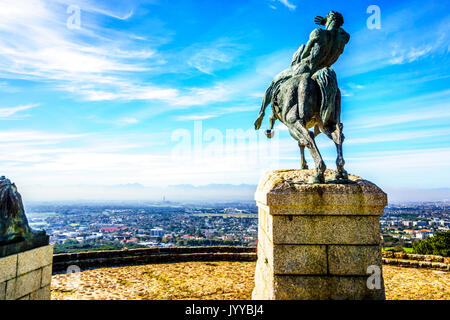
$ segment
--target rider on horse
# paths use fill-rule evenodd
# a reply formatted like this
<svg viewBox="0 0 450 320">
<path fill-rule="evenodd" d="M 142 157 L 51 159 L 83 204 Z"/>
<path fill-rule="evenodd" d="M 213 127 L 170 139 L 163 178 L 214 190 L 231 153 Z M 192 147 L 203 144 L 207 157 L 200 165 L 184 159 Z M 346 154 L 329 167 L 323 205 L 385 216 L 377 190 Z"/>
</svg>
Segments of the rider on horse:
<svg viewBox="0 0 450 320">
<path fill-rule="evenodd" d="M 259 115 L 255 122 L 255 129 L 259 130 L 267 105 L 272 104 L 272 113 L 270 117 L 270 129 L 265 132 L 270 139 L 273 135 L 274 121 L 279 120 L 286 125 L 292 137 L 297 140 L 300 148 L 302 169 L 307 169 L 304 153 L 304 147 L 308 148 L 314 160 L 317 172 L 311 182 L 316 183 L 323 183 L 326 166 L 321 156 L 314 139 L 320 133 L 324 133 L 335 142 L 338 156 L 336 161 L 337 169 L 336 179 L 346 179 L 347 174 L 344 168 L 345 162 L 342 153 L 342 145 L 344 138 L 342 131 L 343 126 L 340 120 L 340 91 L 338 87 L 336 75 L 331 65 L 337 61 L 350 37 L 341 27 L 343 23 L 343 16 L 339 13 L 332 11 L 325 17 L 315 17 L 315 23 L 321 25 L 325 25 L 325 29 L 318 28 L 312 32 L 306 46 L 302 45 L 294 55 L 290 67 L 276 76 L 265 93 Z M 314 133 L 307 130 L 314 127 Z"/>
<path fill-rule="evenodd" d="M 318 28 L 312 31 L 307 45 L 302 45 L 295 53 L 292 60 L 290 68 L 283 71 L 275 77 L 266 91 L 264 96 L 260 113 L 258 118 L 255 122 L 255 128 L 259 129 L 262 120 L 267 107 L 276 97 L 283 83 L 295 76 L 300 76 L 305 77 L 298 90 L 303 90 L 305 93 L 304 97 L 308 97 L 308 91 L 314 81 L 319 85 L 322 94 L 321 119 L 325 127 L 334 109 L 334 99 L 337 89 L 337 80 L 334 72 L 330 67 L 338 58 L 342 53 L 351 36 L 341 28 L 344 21 L 342 15 L 337 12 L 332 11 L 324 18 L 319 16 L 315 18 L 316 24 L 325 25 L 326 29 Z M 298 110 L 302 110 L 301 105 L 302 101 L 299 101 Z"/>
</svg>

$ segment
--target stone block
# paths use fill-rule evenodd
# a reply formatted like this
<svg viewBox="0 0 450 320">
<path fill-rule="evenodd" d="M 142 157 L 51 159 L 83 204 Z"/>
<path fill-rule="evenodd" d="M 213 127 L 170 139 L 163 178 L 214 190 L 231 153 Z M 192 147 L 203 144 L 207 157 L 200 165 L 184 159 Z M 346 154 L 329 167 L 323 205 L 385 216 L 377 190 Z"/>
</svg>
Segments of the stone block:
<svg viewBox="0 0 450 320">
<path fill-rule="evenodd" d="M 17 255 L 12 255 L 0 258 L 0 282 L 4 282 L 11 279 L 16 277 L 17 267 Z"/>
<path fill-rule="evenodd" d="M 384 290 L 376 289 L 369 289 L 367 285 L 367 277 L 347 277 L 325 276 L 297 276 L 277 275 L 274 280 L 274 299 L 279 300 L 367 300 L 373 300 L 384 299 Z"/>
<path fill-rule="evenodd" d="M 327 263 L 326 246 L 322 245 L 274 245 L 274 256 L 273 267 L 275 274 L 291 274 L 326 275 L 327 273 Z"/>
<path fill-rule="evenodd" d="M 16 299 L 15 294 L 16 282 L 16 278 L 9 280 L 6 283 L 6 292 L 5 299 L 8 300 L 14 300 Z"/>
<path fill-rule="evenodd" d="M 5 300 L 6 298 L 6 280 L 5 282 L 1 282 L 0 285 L 0 300 Z"/>
<path fill-rule="evenodd" d="M 28 251 L 22 252 L 18 254 L 17 275 L 19 276 L 26 273 L 40 268 L 44 266 L 52 264 L 53 249 L 53 245 L 48 245 L 42 247 L 36 248 Z"/>
<path fill-rule="evenodd" d="M 270 266 L 273 266 L 273 270 L 275 274 L 299 274 L 322 275 L 327 275 L 327 262 L 326 245 L 277 245 L 272 243 L 261 229 L 258 234 L 258 250 L 264 251 L 266 257 Z"/>
<path fill-rule="evenodd" d="M 50 285 L 48 285 L 46 286 L 41 288 L 36 291 L 32 292 L 30 295 L 30 300 L 50 300 L 50 293 L 51 295 Z"/>
<path fill-rule="evenodd" d="M 41 287 L 44 287 L 50 285 L 51 281 L 52 273 L 52 265 L 48 265 L 42 268 L 42 270 Z"/>
<path fill-rule="evenodd" d="M 276 170 L 266 172 L 259 182 L 255 195 L 255 200 L 258 202 L 268 206 L 306 206 L 310 208 L 335 207 L 345 206 L 346 207 L 385 207 L 387 204 L 387 195 L 378 187 L 374 184 L 359 177 L 354 175 L 349 175 L 349 181 L 346 183 L 332 183 L 334 172 L 326 169 L 325 178 L 328 183 L 322 184 L 308 184 L 308 181 L 315 172 L 315 170 L 300 170 L 288 169 L 286 170 Z"/>
<path fill-rule="evenodd" d="M 379 245 L 371 246 L 348 246 L 330 245 L 328 249 L 328 257 L 329 271 L 331 275 L 367 275 L 368 266 L 375 265 L 381 267 L 382 262 L 381 259 L 381 249 Z"/>
<path fill-rule="evenodd" d="M 275 300 L 324 300 L 330 298 L 329 278 L 325 276 L 296 276 L 279 275 L 275 276 L 273 288 L 274 292 L 273 296 Z"/>
<path fill-rule="evenodd" d="M 41 283 L 42 269 L 38 269 L 20 276 L 15 279 L 15 288 L 10 290 L 14 291 L 9 293 L 9 297 L 13 297 L 10 299 L 18 299 L 30 293 L 39 289 Z M 7 295 L 8 293 L 8 287 L 7 289 Z"/>
<path fill-rule="evenodd" d="M 370 289 L 367 284 L 368 276 L 358 277 L 333 277 L 335 276 L 329 278 L 330 286 L 330 295 L 329 299 L 334 300 L 385 300 L 385 292 L 384 283 L 381 277 L 381 289 Z"/>
<path fill-rule="evenodd" d="M 380 237 L 379 216 L 279 216 L 272 216 L 268 214 L 264 216 L 264 221 L 260 221 L 259 227 L 263 229 L 274 244 L 357 244 L 376 245 L 380 243 Z"/>
</svg>

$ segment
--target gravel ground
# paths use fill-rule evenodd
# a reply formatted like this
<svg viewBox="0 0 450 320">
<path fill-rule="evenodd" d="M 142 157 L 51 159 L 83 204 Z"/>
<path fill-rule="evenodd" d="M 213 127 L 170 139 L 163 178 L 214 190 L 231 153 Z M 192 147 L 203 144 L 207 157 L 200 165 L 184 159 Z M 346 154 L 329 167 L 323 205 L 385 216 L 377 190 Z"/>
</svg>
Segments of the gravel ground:
<svg viewBox="0 0 450 320">
<path fill-rule="evenodd" d="M 52 276 L 52 299 L 59 300 L 65 300 L 80 299 L 84 300 L 147 299 L 153 300 L 168 299 L 200 299 L 225 300 L 250 299 L 254 284 L 255 262 L 185 262 L 181 263 L 159 264 L 95 269 L 84 271 L 78 274 L 58 274 Z M 408 268 L 384 265 L 383 274 L 385 281 L 387 299 L 421 300 L 426 299 L 450 300 L 450 272 Z"/>
</svg>

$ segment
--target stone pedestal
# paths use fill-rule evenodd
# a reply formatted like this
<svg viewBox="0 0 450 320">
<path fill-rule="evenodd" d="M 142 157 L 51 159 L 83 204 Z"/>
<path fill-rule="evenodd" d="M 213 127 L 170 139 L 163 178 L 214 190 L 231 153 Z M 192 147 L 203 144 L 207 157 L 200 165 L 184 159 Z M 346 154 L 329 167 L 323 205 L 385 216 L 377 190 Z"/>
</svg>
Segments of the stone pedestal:
<svg viewBox="0 0 450 320">
<path fill-rule="evenodd" d="M 52 269 L 53 245 L 45 245 L 40 247 L 9 255 L 0 258 L 0 300 L 50 300 L 50 288 Z"/>
<path fill-rule="evenodd" d="M 334 172 L 328 169 L 325 174 L 326 184 L 306 184 L 314 170 L 279 170 L 267 172 L 260 181 L 255 196 L 258 208 L 258 257 L 255 275 L 255 287 L 252 294 L 253 299 L 273 299 L 277 300 L 294 299 L 385 299 L 381 260 L 379 216 L 384 213 L 384 208 L 387 204 L 387 195 L 375 185 L 356 176 L 349 175 L 349 183 L 333 182 Z"/>
</svg>

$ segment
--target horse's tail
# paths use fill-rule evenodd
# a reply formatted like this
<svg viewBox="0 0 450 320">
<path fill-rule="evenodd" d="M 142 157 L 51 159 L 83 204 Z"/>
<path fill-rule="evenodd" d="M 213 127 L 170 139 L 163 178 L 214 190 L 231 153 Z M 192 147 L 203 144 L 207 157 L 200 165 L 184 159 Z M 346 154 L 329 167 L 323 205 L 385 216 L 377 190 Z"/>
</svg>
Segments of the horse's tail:
<svg viewBox="0 0 450 320">
<path fill-rule="evenodd" d="M 335 109 L 335 100 L 337 93 L 338 89 L 337 78 L 335 73 L 332 68 L 327 67 L 319 70 L 316 74 L 316 81 L 320 89 L 321 93 L 321 97 L 320 116 L 325 127 L 330 119 L 331 115 Z"/>
<path fill-rule="evenodd" d="M 258 130 L 264 117 L 266 108 L 270 104 L 272 100 L 272 96 L 274 85 L 273 81 L 267 89 L 266 89 L 262 102 L 261 108 L 259 114 L 259 115 L 255 122 L 255 129 Z"/>
<path fill-rule="evenodd" d="M 261 110 L 263 114 L 264 112 L 267 107 L 272 101 L 273 96 L 272 94 L 273 92 L 274 84 L 273 81 L 267 89 L 266 89 L 262 102 Z"/>
</svg>

